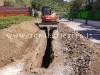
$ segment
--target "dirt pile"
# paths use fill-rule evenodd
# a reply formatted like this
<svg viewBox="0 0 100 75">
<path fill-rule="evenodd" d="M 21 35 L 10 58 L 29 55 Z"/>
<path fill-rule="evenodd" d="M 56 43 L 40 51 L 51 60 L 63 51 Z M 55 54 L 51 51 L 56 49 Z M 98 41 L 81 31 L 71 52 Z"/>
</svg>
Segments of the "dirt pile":
<svg viewBox="0 0 100 75">
<path fill-rule="evenodd" d="M 53 33 L 52 38 L 53 36 L 52 42 L 51 40 L 52 44 L 51 47 L 53 52 L 52 53 L 50 56 L 53 56 L 53 59 L 48 68 L 44 69 L 46 68 L 31 68 L 30 71 L 30 75 L 95 75 L 95 72 L 97 73 L 96 75 L 99 75 L 100 74 L 99 71 L 99 64 L 98 64 L 100 59 L 96 57 L 100 55 L 98 54 L 100 53 L 96 54 L 97 53 L 95 52 L 100 50 L 100 46 L 97 45 L 93 43 L 86 38 L 82 36 L 82 35 L 77 32 L 72 30 L 73 29 L 68 28 L 64 25 L 63 24 L 59 24 L 58 26 L 58 30 L 54 30 Z M 50 59 L 49 61 L 51 61 Z"/>
<path fill-rule="evenodd" d="M 62 48 L 62 50 L 63 54 L 62 52 L 63 58 L 63 64 L 64 66 L 68 65 L 72 67 L 73 69 L 74 74 L 72 75 L 86 75 L 84 74 L 89 75 L 98 75 L 100 74 L 99 71 L 100 70 L 97 66 L 97 65 L 99 66 L 98 62 L 100 61 L 100 58 L 98 58 L 99 56 L 97 58 L 98 53 L 99 55 L 100 46 L 95 44 L 88 39 L 84 37 L 80 34 L 78 32 L 74 31 L 71 29 L 62 24 L 63 25 L 59 25 L 60 41 L 62 45 L 63 50 Z M 97 73 L 99 74 L 96 74 Z"/>
<path fill-rule="evenodd" d="M 77 32 L 73 30 L 72 29 L 67 27 L 63 24 L 59 24 L 58 26 L 58 30 L 54 30 L 53 33 L 52 46 L 51 46 L 53 51 L 53 55 L 54 57 L 52 61 L 53 62 L 49 64 L 51 65 L 46 69 L 34 70 L 32 71 L 36 73 L 35 75 L 41 74 L 42 75 L 99 75 L 100 73 L 99 74 L 100 69 L 99 68 L 99 64 L 98 64 L 100 60 L 99 58 L 99 54 L 100 55 L 98 51 L 100 50 L 100 46 L 95 44 L 88 39 L 83 36 Z"/>
<path fill-rule="evenodd" d="M 4 67 L 0 70 L 0 75 L 39 75 L 99 75 L 100 73 L 100 66 L 99 64 L 100 60 L 99 56 L 100 56 L 99 52 L 100 48 L 100 46 L 95 44 L 87 39 L 77 32 L 67 27 L 63 24 L 59 24 L 58 27 L 58 29 L 53 31 L 53 33 L 51 41 L 50 41 L 52 45 L 51 44 L 50 49 L 52 49 L 52 53 L 49 56 L 53 58 L 46 58 L 47 59 L 51 59 L 44 63 L 45 66 L 46 62 L 51 61 L 47 69 L 42 66 L 43 60 L 43 56 L 45 56 L 45 52 L 47 44 L 47 40 L 46 37 L 43 37 L 46 35 L 44 31 L 40 31 L 34 24 L 31 20 L 31 22 L 23 23 L 22 24 L 17 26 L 13 26 L 7 29 L 1 30 L 0 33 L 1 33 L 0 40 L 0 56 L 1 54 L 0 63 L 0 67 L 2 67 Z M 32 34 L 36 36 L 32 38 L 29 37 L 32 37 L 28 35 L 23 38 L 21 34 L 21 37 L 22 38 L 17 38 L 20 36 L 13 36 L 13 38 L 6 36 L 6 34 L 10 34 L 8 33 L 12 34 L 16 34 L 16 33 L 20 34 L 24 33 L 27 34 Z M 49 50 L 47 53 L 47 55 L 49 51 L 50 52 Z M 50 60 L 52 59 L 52 61 Z M 5 66 L 6 64 L 7 66 Z M 38 35 L 40 36 L 37 36 Z"/>
<path fill-rule="evenodd" d="M 24 68 L 24 69 L 28 69 L 32 67 L 32 68 L 37 67 L 41 67 L 42 61 L 43 56 L 44 56 L 46 45 L 46 38 L 40 38 L 39 35 L 43 35 L 46 36 L 44 31 L 39 30 L 39 29 L 35 24 L 35 22 L 38 20 L 31 20 L 33 21 L 28 21 L 20 24 L 18 25 L 14 25 L 6 29 L 2 30 L 0 30 L 0 69 L 1 67 L 0 71 L 0 75 L 3 75 L 2 71 L 3 73 L 5 70 L 5 74 L 8 68 L 8 71 L 10 67 L 14 67 L 13 68 L 15 67 L 16 69 L 19 68 L 20 70 Z M 8 74 L 6 75 L 10 75 L 12 74 Z M 17 75 L 17 73 L 15 74 Z M 15 75 L 14 73 L 13 75 Z M 19 66 L 21 67 L 18 67 Z M 13 70 L 12 71 L 13 73 Z"/>
<path fill-rule="evenodd" d="M 88 39 L 84 37 L 80 34 L 78 32 L 71 30 L 73 29 L 68 28 L 63 24 L 59 24 L 58 26 L 58 30 L 54 30 L 53 33 L 52 38 L 53 36 L 52 42 L 51 40 L 52 44 L 52 47 L 51 45 L 52 51 L 53 51 L 51 57 L 53 54 L 53 59 L 48 68 L 45 69 L 43 68 L 32 69 L 30 75 L 40 75 L 38 74 L 43 75 L 95 75 L 95 73 L 95 72 L 99 74 L 96 74 L 97 75 L 99 75 L 100 74 L 99 71 L 99 64 L 98 64 L 100 59 L 98 58 L 97 57 L 96 51 L 99 51 L 100 50 L 100 46 L 95 44 Z M 96 70 L 94 69 L 95 67 L 96 69 Z M 98 55 L 99 57 L 99 52 Z"/>
</svg>

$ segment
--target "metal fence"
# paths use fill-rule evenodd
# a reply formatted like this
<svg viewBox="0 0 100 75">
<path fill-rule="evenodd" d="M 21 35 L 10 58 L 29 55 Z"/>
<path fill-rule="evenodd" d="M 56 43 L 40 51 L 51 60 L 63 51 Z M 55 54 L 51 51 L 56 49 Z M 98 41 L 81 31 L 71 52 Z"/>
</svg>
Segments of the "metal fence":
<svg viewBox="0 0 100 75">
<path fill-rule="evenodd" d="M 4 17 L 8 16 L 12 16 L 21 15 L 30 16 L 31 14 L 31 8 L 28 8 L 24 7 L 26 8 L 20 7 L 21 8 L 11 7 L 2 7 L 1 5 L 0 10 L 0 16 L 4 16 Z"/>
<path fill-rule="evenodd" d="M 96 9 L 96 10 L 87 11 L 76 13 L 70 13 L 69 15 L 69 19 L 73 18 L 74 19 L 80 19 L 87 20 L 100 21 L 100 9 Z"/>
</svg>

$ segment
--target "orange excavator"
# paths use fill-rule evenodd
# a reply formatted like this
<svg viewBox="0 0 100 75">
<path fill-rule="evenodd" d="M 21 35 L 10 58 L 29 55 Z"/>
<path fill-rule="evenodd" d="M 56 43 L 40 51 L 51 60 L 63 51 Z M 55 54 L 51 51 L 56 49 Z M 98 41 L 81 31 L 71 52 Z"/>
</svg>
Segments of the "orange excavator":
<svg viewBox="0 0 100 75">
<path fill-rule="evenodd" d="M 57 16 L 52 12 L 52 8 L 48 6 L 44 6 L 46 7 L 42 7 L 42 22 L 57 22 Z"/>
<path fill-rule="evenodd" d="M 50 36 L 49 34 L 51 30 L 52 32 L 52 30 L 57 28 L 57 24 L 60 22 L 57 21 L 57 17 L 56 13 L 54 13 L 52 12 L 52 8 L 48 6 L 44 6 L 46 7 L 42 7 L 42 23 L 39 23 L 37 24 L 41 29 L 44 28 L 42 29 L 46 28 L 48 38 Z"/>
</svg>

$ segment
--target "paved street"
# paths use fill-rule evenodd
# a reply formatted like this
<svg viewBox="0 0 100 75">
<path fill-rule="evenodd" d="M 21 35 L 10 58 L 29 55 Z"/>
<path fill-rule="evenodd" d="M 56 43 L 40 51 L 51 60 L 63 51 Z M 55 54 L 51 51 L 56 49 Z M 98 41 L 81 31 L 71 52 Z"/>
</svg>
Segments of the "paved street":
<svg viewBox="0 0 100 75">
<path fill-rule="evenodd" d="M 80 33 L 91 40 L 91 41 L 96 43 L 99 44 L 100 44 L 100 28 L 98 28 L 88 25 L 82 23 L 69 21 L 67 20 L 62 19 L 61 22 L 65 24 L 74 30 L 78 31 Z"/>
</svg>

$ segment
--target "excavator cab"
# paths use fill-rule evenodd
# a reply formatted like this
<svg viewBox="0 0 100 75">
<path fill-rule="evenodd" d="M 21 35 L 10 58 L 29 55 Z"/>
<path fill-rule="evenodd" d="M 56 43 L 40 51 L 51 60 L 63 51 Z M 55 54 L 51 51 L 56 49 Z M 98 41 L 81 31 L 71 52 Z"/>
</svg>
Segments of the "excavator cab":
<svg viewBox="0 0 100 75">
<path fill-rule="evenodd" d="M 46 7 L 42 7 L 42 22 L 57 22 L 57 17 L 54 13 L 53 15 L 52 8 L 48 6 L 44 6 Z"/>
</svg>

